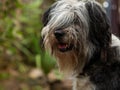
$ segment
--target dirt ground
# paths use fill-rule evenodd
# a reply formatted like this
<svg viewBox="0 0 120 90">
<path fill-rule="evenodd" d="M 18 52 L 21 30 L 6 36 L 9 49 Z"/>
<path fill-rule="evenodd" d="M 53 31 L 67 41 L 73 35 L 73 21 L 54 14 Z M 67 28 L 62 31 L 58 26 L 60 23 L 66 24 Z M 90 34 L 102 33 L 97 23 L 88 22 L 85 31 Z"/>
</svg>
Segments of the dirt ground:
<svg viewBox="0 0 120 90">
<path fill-rule="evenodd" d="M 62 79 L 57 78 L 55 74 L 54 73 L 54 72 L 49 73 L 47 76 L 44 75 L 40 69 L 36 69 L 36 68 L 28 70 L 28 72 L 26 72 L 22 73 L 22 74 L 14 69 L 9 68 L 9 69 L 4 70 L 0 70 L 0 90 L 72 90 L 71 87 L 72 89 L 72 84 L 71 80 L 66 79 L 62 78 Z"/>
</svg>

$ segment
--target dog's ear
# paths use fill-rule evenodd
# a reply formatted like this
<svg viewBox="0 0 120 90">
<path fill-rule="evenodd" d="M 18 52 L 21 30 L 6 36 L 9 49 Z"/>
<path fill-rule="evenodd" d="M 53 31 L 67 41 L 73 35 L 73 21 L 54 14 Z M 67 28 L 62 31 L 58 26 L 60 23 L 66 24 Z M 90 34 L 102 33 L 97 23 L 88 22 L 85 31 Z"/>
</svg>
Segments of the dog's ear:
<svg viewBox="0 0 120 90">
<path fill-rule="evenodd" d="M 50 13 L 52 9 L 56 6 L 56 3 L 54 4 L 45 11 L 42 18 L 42 22 L 44 26 L 46 26 L 50 19 Z"/>
<path fill-rule="evenodd" d="M 88 11 L 89 17 L 89 29 L 90 29 L 89 31 L 90 35 L 89 35 L 92 42 L 94 44 L 102 48 L 108 47 L 111 41 L 111 34 L 110 23 L 105 11 L 102 7 L 101 5 L 96 2 L 92 1 L 87 1 L 85 5 Z"/>
<path fill-rule="evenodd" d="M 49 16 L 51 9 L 50 7 L 48 10 L 47 9 L 43 15 L 42 20 L 43 25 L 46 26 L 49 20 Z"/>
</svg>

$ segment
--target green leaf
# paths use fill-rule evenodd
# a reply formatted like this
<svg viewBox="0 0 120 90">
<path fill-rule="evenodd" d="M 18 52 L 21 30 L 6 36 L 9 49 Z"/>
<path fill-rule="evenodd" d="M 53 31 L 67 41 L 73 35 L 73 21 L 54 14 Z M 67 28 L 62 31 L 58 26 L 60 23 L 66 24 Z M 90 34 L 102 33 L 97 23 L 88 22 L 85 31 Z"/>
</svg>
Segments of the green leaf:
<svg viewBox="0 0 120 90">
<path fill-rule="evenodd" d="M 41 68 L 41 55 L 39 53 L 37 56 L 36 54 L 35 61 L 36 59 L 36 64 L 37 68 Z"/>
<path fill-rule="evenodd" d="M 42 59 L 41 63 L 42 61 L 42 67 L 45 73 L 46 74 L 48 74 L 54 67 L 55 69 L 55 63 L 56 65 L 55 58 L 51 57 L 51 55 L 47 52 L 45 52 L 44 59 Z"/>
</svg>

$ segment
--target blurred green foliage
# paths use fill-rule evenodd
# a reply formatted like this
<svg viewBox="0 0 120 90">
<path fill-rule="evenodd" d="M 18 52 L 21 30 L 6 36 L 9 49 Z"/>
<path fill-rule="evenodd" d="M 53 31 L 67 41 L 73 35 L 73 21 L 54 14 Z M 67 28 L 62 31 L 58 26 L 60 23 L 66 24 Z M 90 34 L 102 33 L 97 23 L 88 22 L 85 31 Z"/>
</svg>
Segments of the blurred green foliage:
<svg viewBox="0 0 120 90">
<path fill-rule="evenodd" d="M 53 57 L 52 58 L 48 52 L 45 52 L 44 59 L 41 64 L 44 70 L 44 73 L 47 74 L 55 67 L 55 59 Z"/>
<path fill-rule="evenodd" d="M 54 67 L 55 63 L 55 61 L 53 61 L 53 57 L 52 59 L 49 54 L 43 53 L 40 47 L 41 46 L 40 41 L 41 34 L 40 32 L 42 28 L 41 18 L 43 12 L 41 7 L 43 0 L 4 0 L 0 0 L 0 56 L 2 57 L 1 60 L 7 60 L 11 62 L 12 61 L 14 62 L 19 61 L 23 62 L 27 64 L 35 66 L 36 64 L 36 67 L 41 68 L 41 66 L 43 70 L 46 74 L 50 72 L 50 70 Z M 22 69 L 19 70 L 24 71 L 23 69 L 24 67 L 20 64 L 18 64 Z"/>
<path fill-rule="evenodd" d="M 10 78 L 10 74 L 8 73 L 0 73 L 0 80 L 2 80 Z"/>
</svg>

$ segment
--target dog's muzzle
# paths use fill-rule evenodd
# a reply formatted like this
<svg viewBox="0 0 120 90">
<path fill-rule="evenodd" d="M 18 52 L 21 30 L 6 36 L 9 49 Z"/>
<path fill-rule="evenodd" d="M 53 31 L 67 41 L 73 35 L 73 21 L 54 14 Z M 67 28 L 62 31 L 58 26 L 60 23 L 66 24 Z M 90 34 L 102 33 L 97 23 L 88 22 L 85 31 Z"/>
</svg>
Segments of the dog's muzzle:
<svg viewBox="0 0 120 90">
<path fill-rule="evenodd" d="M 60 50 L 58 51 L 65 52 L 72 50 L 73 46 L 73 45 L 68 43 L 68 41 L 65 41 L 64 38 L 66 34 L 66 32 L 62 30 L 55 30 L 54 33 L 54 35 L 58 43 L 57 46 L 57 48 Z"/>
</svg>

